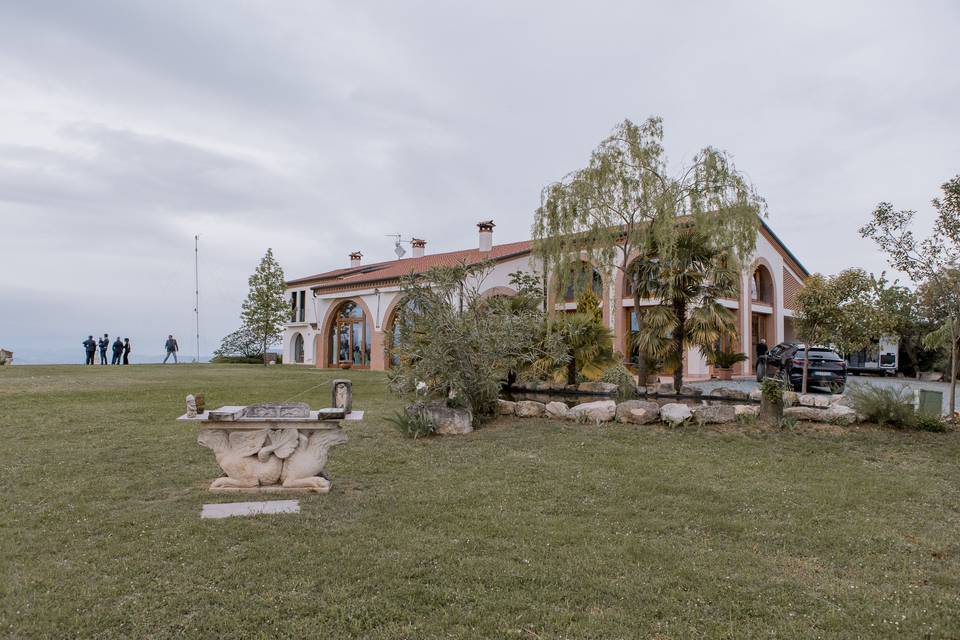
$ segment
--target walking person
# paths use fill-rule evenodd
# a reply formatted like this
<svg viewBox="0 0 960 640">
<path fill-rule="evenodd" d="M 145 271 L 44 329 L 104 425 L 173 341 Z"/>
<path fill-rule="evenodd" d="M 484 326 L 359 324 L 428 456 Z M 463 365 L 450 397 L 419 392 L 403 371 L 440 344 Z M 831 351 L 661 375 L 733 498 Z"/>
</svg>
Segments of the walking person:
<svg viewBox="0 0 960 640">
<path fill-rule="evenodd" d="M 94 365 L 94 357 L 96 350 L 98 342 L 94 341 L 92 334 L 82 344 L 85 350 L 86 357 L 85 364 L 88 365 Z"/>
<path fill-rule="evenodd" d="M 122 353 L 124 348 L 124 344 L 118 336 L 112 346 L 112 358 L 111 365 L 120 365 Z"/>
<path fill-rule="evenodd" d="M 178 364 L 177 353 L 179 348 L 176 340 L 171 334 L 165 342 L 166 354 L 163 362 L 165 365 L 172 354 L 174 361 L 175 364 Z"/>
<path fill-rule="evenodd" d="M 129 355 L 132 349 L 131 344 L 129 338 L 124 338 L 123 349 L 123 354 L 122 365 L 129 365 Z"/>
<path fill-rule="evenodd" d="M 108 334 L 105 333 L 102 338 L 98 342 L 99 354 L 100 358 L 99 363 L 101 365 L 107 365 L 107 349 L 110 344 Z"/>
<path fill-rule="evenodd" d="M 758 360 L 764 356 L 768 354 L 768 349 L 765 338 L 761 338 L 756 346 L 756 355 Z"/>
</svg>

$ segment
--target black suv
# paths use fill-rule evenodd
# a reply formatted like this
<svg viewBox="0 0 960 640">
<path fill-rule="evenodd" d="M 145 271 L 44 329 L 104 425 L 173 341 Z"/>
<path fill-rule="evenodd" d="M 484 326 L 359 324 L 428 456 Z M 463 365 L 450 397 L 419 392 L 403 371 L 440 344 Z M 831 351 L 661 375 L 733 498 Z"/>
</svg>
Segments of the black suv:
<svg viewBox="0 0 960 640">
<path fill-rule="evenodd" d="M 757 382 L 766 377 L 772 377 L 787 381 L 798 391 L 802 388 L 803 366 L 805 345 L 794 343 L 781 343 L 770 350 L 766 355 L 759 358 L 756 367 Z M 813 346 L 809 348 L 808 387 L 825 387 L 842 394 L 846 381 L 846 362 L 834 351 L 826 347 Z"/>
</svg>

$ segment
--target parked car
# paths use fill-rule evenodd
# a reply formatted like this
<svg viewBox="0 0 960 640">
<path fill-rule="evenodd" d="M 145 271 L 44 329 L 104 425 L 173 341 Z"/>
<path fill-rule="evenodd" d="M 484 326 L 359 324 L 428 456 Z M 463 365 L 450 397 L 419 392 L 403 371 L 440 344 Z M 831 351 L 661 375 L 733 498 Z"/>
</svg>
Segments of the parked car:
<svg viewBox="0 0 960 640">
<path fill-rule="evenodd" d="M 796 343 L 781 343 L 772 348 L 766 355 L 759 358 L 756 367 L 756 374 L 758 382 L 767 377 L 778 378 L 789 382 L 794 389 L 799 391 L 802 387 L 804 357 L 805 345 Z M 808 387 L 820 387 L 829 388 L 841 394 L 846 383 L 847 364 L 835 351 L 827 347 L 813 346 L 809 348 Z"/>
</svg>

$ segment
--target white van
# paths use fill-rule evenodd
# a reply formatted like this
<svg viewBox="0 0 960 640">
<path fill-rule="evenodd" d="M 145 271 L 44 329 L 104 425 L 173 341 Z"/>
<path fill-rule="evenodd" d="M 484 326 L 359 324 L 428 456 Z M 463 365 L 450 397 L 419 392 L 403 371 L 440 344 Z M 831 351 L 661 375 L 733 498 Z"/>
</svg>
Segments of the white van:
<svg viewBox="0 0 960 640">
<path fill-rule="evenodd" d="M 899 365 L 898 355 L 899 345 L 899 336 L 884 336 L 872 342 L 870 347 L 850 355 L 846 357 L 848 371 L 852 373 L 869 373 L 889 375 L 895 375 Z"/>
</svg>

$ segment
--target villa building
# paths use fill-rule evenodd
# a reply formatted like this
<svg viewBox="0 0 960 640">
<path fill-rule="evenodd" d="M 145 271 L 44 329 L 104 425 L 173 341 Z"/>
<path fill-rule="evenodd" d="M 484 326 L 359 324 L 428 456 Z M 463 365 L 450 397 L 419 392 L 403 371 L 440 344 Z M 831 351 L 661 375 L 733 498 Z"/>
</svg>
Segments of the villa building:
<svg viewBox="0 0 960 640">
<path fill-rule="evenodd" d="M 290 321 L 286 324 L 283 337 L 283 362 L 333 368 L 348 364 L 352 367 L 384 370 L 390 367 L 388 350 L 401 297 L 401 280 L 407 275 L 423 272 L 434 266 L 491 261 L 494 266 L 485 281 L 483 295 L 513 295 L 508 274 L 518 271 L 541 272 L 539 261 L 531 254 L 532 242 L 526 241 L 497 245 L 493 243 L 494 221 L 478 222 L 478 239 L 474 248 L 428 255 L 424 239 L 412 239 L 412 257 L 363 265 L 361 252 L 351 253 L 349 267 L 287 281 L 287 295 L 290 302 Z M 794 338 L 793 321 L 797 293 L 808 273 L 765 222 L 761 223 L 753 259 L 741 275 L 740 296 L 722 302 L 737 313 L 738 338 L 732 348 L 745 352 L 750 359 L 733 370 L 739 375 L 749 375 L 755 368 L 755 346 L 762 337 L 770 346 Z M 584 264 L 593 271 L 593 288 L 601 302 L 603 320 L 614 333 L 614 348 L 630 361 L 629 329 L 636 321 L 633 297 L 620 272 L 604 273 L 593 265 Z M 713 371 L 698 350 L 692 349 L 685 355 L 687 375 L 691 378 L 708 378 Z M 559 310 L 575 309 L 572 290 L 568 290 L 563 300 L 550 298 L 547 302 Z"/>
</svg>

